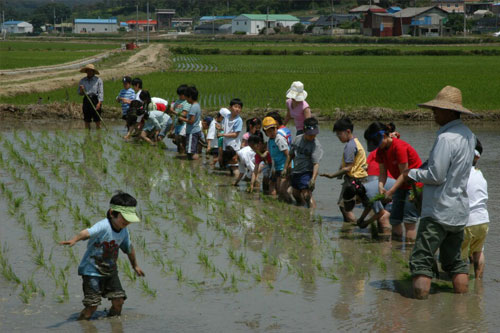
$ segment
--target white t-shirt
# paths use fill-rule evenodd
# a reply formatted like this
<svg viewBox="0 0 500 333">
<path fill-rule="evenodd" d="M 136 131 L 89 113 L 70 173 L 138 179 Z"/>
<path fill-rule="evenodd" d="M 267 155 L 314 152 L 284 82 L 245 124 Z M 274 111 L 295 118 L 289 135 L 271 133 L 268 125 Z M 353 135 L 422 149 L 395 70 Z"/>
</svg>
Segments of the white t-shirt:
<svg viewBox="0 0 500 333">
<path fill-rule="evenodd" d="M 168 105 L 168 101 L 164 99 L 157 97 L 152 97 L 151 99 L 153 103 L 158 104 L 162 104 L 166 106 Z"/>
<path fill-rule="evenodd" d="M 223 142 L 223 149 L 225 150 L 227 146 L 231 146 L 235 151 L 239 150 L 241 146 L 241 140 L 240 136 L 243 126 L 243 122 L 240 116 L 235 116 L 237 117 L 232 118 L 231 113 L 224 118 L 223 124 L 224 134 L 233 133 L 238 133 L 238 136 L 236 138 L 232 138 L 224 137 Z"/>
<path fill-rule="evenodd" d="M 217 123 L 215 119 L 211 122 L 207 134 L 207 140 L 212 140 L 211 144 L 211 148 L 218 148 L 218 142 L 216 125 Z"/>
<path fill-rule="evenodd" d="M 251 178 L 255 165 L 255 153 L 248 145 L 237 151 L 237 153 L 239 157 L 239 169 L 240 173 L 244 174 L 249 178 Z"/>
<path fill-rule="evenodd" d="M 142 89 L 138 91 L 135 95 L 135 100 L 138 100 L 142 102 L 142 101 L 139 96 L 140 96 L 140 94 L 142 91 Z"/>
<path fill-rule="evenodd" d="M 469 220 L 466 226 L 468 227 L 485 223 L 489 223 L 489 215 L 487 209 L 488 194 L 487 189 L 487 182 L 483 176 L 482 172 L 474 167 L 472 167 L 467 186 L 467 194 L 469 198 L 469 205 L 470 209 Z"/>
</svg>

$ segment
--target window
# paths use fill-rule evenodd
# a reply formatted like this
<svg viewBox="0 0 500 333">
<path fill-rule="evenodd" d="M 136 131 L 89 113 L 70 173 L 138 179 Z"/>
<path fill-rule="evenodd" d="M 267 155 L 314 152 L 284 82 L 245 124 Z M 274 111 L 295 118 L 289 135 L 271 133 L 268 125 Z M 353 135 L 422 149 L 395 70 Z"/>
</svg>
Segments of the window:
<svg viewBox="0 0 500 333">
<path fill-rule="evenodd" d="M 458 4 L 454 4 L 456 5 L 454 6 L 458 8 L 459 5 Z"/>
<path fill-rule="evenodd" d="M 449 4 L 447 4 L 447 7 L 451 7 L 451 5 Z"/>
<path fill-rule="evenodd" d="M 237 25 L 239 25 L 239 22 L 236 22 Z"/>
<path fill-rule="evenodd" d="M 94 27 L 93 29 L 92 27 L 92 31 L 95 31 Z"/>
<path fill-rule="evenodd" d="M 247 25 L 247 22 L 245 20 L 244 24 Z"/>
<path fill-rule="evenodd" d="M 103 29 L 106 31 L 107 31 L 107 28 Z"/>
<path fill-rule="evenodd" d="M 261 26 L 257 25 L 257 29 L 261 28 L 259 27 Z"/>
</svg>

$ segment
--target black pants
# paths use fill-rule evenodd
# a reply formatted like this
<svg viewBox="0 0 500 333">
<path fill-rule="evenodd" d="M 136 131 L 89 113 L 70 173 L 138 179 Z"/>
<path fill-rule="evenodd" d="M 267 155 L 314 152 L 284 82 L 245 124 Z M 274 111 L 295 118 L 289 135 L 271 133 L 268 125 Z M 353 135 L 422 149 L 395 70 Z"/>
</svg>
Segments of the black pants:
<svg viewBox="0 0 500 333">
<path fill-rule="evenodd" d="M 100 122 L 101 120 L 100 116 L 99 115 L 101 114 L 101 110 L 95 111 L 94 109 L 97 105 L 98 101 L 98 97 L 94 94 L 91 94 L 87 96 L 90 98 L 85 97 L 83 99 L 83 111 L 84 121 L 89 123 L 93 121 L 96 122 Z M 89 99 L 91 100 L 93 104 L 93 107 L 92 105 L 89 101 Z"/>
</svg>

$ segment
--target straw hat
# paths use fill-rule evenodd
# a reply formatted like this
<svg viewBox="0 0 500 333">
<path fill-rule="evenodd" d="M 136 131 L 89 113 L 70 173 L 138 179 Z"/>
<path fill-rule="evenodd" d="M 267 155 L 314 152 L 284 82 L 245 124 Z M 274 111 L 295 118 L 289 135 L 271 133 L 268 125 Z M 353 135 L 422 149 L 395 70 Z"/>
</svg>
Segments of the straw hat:
<svg viewBox="0 0 500 333">
<path fill-rule="evenodd" d="M 433 100 L 427 102 L 422 104 L 418 104 L 419 107 L 431 109 L 436 108 L 454 111 L 460 112 L 465 114 L 474 115 L 471 111 L 466 108 L 462 106 L 462 95 L 461 90 L 455 87 L 450 86 L 446 86 L 439 92 Z"/>
<path fill-rule="evenodd" d="M 93 64 L 87 64 L 86 66 L 80 69 L 81 74 L 82 73 L 85 73 L 90 70 L 91 70 L 96 74 L 100 74 L 98 70 L 96 70 Z"/>
<path fill-rule="evenodd" d="M 304 90 L 304 86 L 303 83 L 299 81 L 294 81 L 296 82 L 293 82 L 290 88 L 286 93 L 286 97 L 290 99 L 293 99 L 299 102 L 304 101 L 307 97 L 308 93 Z"/>
</svg>

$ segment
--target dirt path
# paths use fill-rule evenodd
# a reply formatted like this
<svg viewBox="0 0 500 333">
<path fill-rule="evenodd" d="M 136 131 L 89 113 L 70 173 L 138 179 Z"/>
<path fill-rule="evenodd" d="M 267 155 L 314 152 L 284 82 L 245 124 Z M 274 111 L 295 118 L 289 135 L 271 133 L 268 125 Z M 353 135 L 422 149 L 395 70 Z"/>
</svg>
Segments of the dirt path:
<svg viewBox="0 0 500 333">
<path fill-rule="evenodd" d="M 0 96 L 11 96 L 23 93 L 30 93 L 45 92 L 65 87 L 76 87 L 79 81 L 84 75 L 78 71 L 78 68 L 90 62 L 98 56 L 85 59 L 85 60 L 57 66 L 50 66 L 34 69 L 36 68 L 4 71 L 0 72 L 0 84 L 2 88 L 0 91 Z M 165 69 L 170 65 L 167 58 L 168 50 L 161 44 L 150 44 L 139 51 L 124 61 L 104 68 L 100 67 L 98 62 L 94 64 L 99 69 L 100 73 L 99 77 L 105 80 L 121 77 L 123 75 L 136 75 L 148 73 Z M 110 52 L 106 52 L 100 55 L 100 60 L 104 57 L 110 56 Z"/>
</svg>

